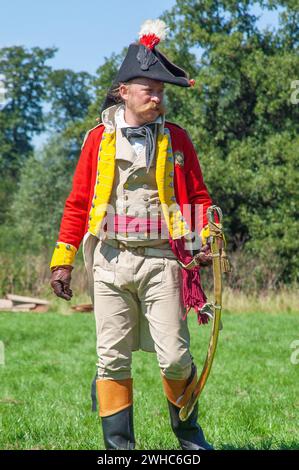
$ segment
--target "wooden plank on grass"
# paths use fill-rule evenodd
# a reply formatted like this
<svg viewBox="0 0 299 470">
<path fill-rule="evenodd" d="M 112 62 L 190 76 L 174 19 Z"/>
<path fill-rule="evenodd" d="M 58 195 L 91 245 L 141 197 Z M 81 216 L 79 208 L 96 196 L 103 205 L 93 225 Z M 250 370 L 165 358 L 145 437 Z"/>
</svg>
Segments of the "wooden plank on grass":
<svg viewBox="0 0 299 470">
<path fill-rule="evenodd" d="M 12 308 L 13 306 L 13 302 L 11 300 L 5 299 L 0 299 L 0 310 L 8 310 Z"/>
<path fill-rule="evenodd" d="M 25 303 L 23 304 L 14 305 L 13 308 L 16 309 L 17 309 L 21 311 L 22 310 L 30 310 L 36 307 L 36 304 L 34 303 Z"/>
<path fill-rule="evenodd" d="M 14 294 L 7 294 L 6 297 L 7 299 L 11 300 L 14 304 L 19 303 L 32 303 L 40 305 L 49 305 L 50 303 L 49 301 L 41 299 L 28 297 L 16 295 Z"/>
<path fill-rule="evenodd" d="M 31 310 L 28 308 L 24 308 L 14 307 L 9 311 L 12 312 L 22 312 L 22 313 L 26 312 L 30 312 Z"/>
</svg>

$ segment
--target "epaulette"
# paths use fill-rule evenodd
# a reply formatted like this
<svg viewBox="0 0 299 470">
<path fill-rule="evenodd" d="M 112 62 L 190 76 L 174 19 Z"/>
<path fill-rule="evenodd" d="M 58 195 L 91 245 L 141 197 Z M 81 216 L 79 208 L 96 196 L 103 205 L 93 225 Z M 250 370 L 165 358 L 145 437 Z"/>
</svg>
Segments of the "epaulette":
<svg viewBox="0 0 299 470">
<path fill-rule="evenodd" d="M 92 131 L 98 127 L 104 124 L 102 123 L 100 123 L 98 124 L 92 128 L 87 131 L 84 137 L 83 142 L 81 147 L 81 151 L 82 150 L 89 135 L 91 131 Z"/>
</svg>

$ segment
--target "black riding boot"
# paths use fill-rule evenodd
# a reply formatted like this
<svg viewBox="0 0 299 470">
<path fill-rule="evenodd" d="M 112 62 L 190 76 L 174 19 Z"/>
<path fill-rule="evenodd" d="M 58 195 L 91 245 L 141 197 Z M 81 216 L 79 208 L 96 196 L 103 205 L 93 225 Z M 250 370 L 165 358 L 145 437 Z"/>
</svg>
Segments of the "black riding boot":
<svg viewBox="0 0 299 470">
<path fill-rule="evenodd" d="M 120 449 L 131 450 L 135 448 L 135 441 L 133 423 L 133 405 L 110 416 L 103 417 L 101 418 L 103 433 L 104 440 L 106 449 Z"/>
<path fill-rule="evenodd" d="M 198 404 L 197 402 L 191 414 L 188 419 L 184 422 L 180 420 L 179 415 L 180 408 L 177 407 L 168 400 L 167 399 L 169 410 L 172 430 L 178 439 L 180 444 L 181 448 L 185 450 L 213 450 L 213 448 L 205 439 L 203 431 L 201 427 L 197 424 L 198 410 Z"/>
</svg>

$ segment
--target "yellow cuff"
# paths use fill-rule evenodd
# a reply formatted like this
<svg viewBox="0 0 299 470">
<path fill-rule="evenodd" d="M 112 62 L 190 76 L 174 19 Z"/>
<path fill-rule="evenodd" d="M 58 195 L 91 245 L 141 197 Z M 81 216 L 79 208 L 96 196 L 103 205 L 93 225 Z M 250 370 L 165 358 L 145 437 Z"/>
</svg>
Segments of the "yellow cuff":
<svg viewBox="0 0 299 470">
<path fill-rule="evenodd" d="M 64 243 L 62 242 L 57 242 L 53 254 L 50 266 L 50 268 L 61 265 L 72 265 L 74 261 L 77 250 L 73 245 Z"/>
</svg>

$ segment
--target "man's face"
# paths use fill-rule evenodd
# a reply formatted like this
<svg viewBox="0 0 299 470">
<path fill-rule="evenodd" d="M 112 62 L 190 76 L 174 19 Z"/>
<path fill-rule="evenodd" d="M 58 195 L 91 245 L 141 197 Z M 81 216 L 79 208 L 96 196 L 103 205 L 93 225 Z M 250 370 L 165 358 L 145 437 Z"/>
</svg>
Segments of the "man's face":
<svg viewBox="0 0 299 470">
<path fill-rule="evenodd" d="M 154 121 L 159 115 L 164 113 L 165 111 L 163 104 L 164 90 L 164 84 L 163 82 L 145 78 L 137 78 L 132 80 L 131 80 L 129 84 L 121 84 L 120 89 L 120 93 L 125 103 L 126 108 L 137 117 L 140 124 Z"/>
</svg>

